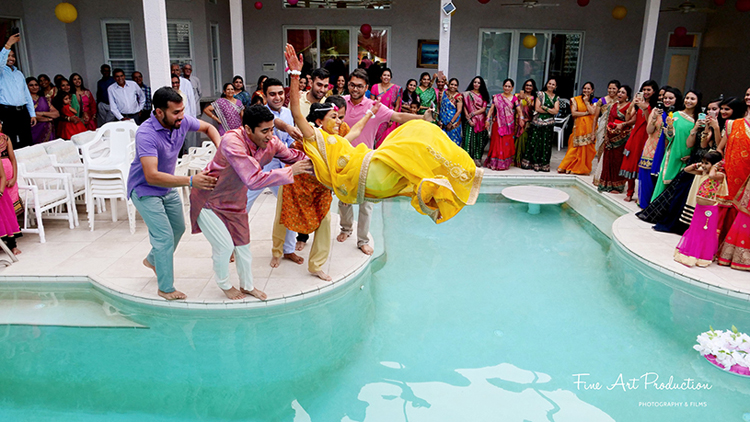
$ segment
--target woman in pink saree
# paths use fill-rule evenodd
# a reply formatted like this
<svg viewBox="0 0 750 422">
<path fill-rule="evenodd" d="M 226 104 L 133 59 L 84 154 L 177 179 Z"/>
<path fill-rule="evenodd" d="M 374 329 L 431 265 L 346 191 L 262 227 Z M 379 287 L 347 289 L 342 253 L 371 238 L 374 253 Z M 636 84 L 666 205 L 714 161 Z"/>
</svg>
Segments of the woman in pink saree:
<svg viewBox="0 0 750 422">
<path fill-rule="evenodd" d="M 372 86 L 371 91 L 372 99 L 380 101 L 382 105 L 387 107 L 393 110 L 397 110 L 398 101 L 401 97 L 402 91 L 401 87 L 391 83 L 392 75 L 391 69 L 384 68 L 381 77 L 381 82 Z M 377 148 L 387 136 L 395 129 L 396 125 L 392 122 L 384 122 L 378 128 L 375 139 L 375 148 Z"/>
</svg>

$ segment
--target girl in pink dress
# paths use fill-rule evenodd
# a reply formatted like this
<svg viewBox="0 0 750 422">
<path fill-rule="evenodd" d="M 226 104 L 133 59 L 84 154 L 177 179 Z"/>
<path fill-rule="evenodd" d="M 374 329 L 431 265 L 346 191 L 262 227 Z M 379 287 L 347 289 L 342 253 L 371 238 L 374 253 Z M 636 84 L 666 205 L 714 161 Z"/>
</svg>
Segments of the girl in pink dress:
<svg viewBox="0 0 750 422">
<path fill-rule="evenodd" d="M 718 171 L 715 165 L 721 161 L 723 155 L 716 151 L 709 151 L 704 156 L 701 163 L 692 164 L 683 170 L 699 177 L 695 182 L 699 186 L 696 195 L 696 205 L 690 226 L 677 245 L 674 255 L 674 260 L 688 266 L 698 266 L 705 267 L 711 264 L 718 250 L 719 243 L 718 234 L 719 223 L 718 196 L 725 196 L 728 191 L 725 174 Z"/>
<path fill-rule="evenodd" d="M 18 190 L 15 178 L 12 172 L 14 166 L 6 159 L 9 151 L 12 155 L 12 147 L 8 136 L 2 133 L 2 124 L 0 121 L 0 154 L 3 158 L 3 166 L 0 166 L 0 237 L 7 245 L 16 256 L 21 253 L 16 244 L 16 239 L 21 236 L 21 233 L 14 207 L 14 201 L 18 199 Z M 6 170 L 9 166 L 11 173 L 7 174 Z M 10 166 L 5 165 L 7 161 Z"/>
</svg>

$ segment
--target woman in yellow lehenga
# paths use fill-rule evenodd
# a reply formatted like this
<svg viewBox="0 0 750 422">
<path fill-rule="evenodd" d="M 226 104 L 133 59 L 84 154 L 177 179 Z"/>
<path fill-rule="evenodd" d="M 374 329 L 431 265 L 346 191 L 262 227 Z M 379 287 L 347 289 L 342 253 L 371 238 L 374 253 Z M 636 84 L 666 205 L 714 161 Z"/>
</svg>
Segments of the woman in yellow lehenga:
<svg viewBox="0 0 750 422">
<path fill-rule="evenodd" d="M 476 202 L 484 170 L 476 167 L 470 156 L 448 138 L 442 130 L 435 125 L 425 121 L 415 120 L 402 125 L 391 133 L 376 150 L 371 150 L 363 144 L 353 147 L 348 139 L 331 133 L 336 133 L 342 117 L 332 108 L 318 124 L 327 132 L 309 124 L 296 105 L 298 101 L 298 74 L 302 67 L 302 59 L 297 57 L 293 47 L 287 43 L 285 54 L 290 70 L 295 73 L 291 77 L 290 103 L 295 122 L 302 132 L 304 151 L 313 162 L 316 176 L 320 182 L 334 191 L 340 201 L 347 203 L 360 203 L 398 196 L 412 197 L 411 204 L 417 211 L 430 217 L 437 223 L 445 222 L 454 216 L 466 205 L 471 205 Z"/>
<path fill-rule="evenodd" d="M 568 150 L 558 169 L 558 173 L 570 173 L 583 175 L 590 174 L 592 167 L 592 162 L 596 154 L 595 140 L 595 136 L 592 136 L 594 119 L 596 108 L 592 102 L 594 90 L 594 85 L 590 82 L 586 82 L 583 86 L 581 95 L 571 99 L 572 118 L 575 117 L 573 131 L 568 142 Z"/>
</svg>

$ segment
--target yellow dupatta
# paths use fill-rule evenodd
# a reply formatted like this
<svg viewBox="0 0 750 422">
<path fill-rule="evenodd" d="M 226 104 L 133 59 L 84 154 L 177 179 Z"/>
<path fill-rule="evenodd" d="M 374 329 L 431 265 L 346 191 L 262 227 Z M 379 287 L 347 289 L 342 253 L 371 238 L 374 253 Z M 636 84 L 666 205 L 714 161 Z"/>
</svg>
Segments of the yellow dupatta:
<svg viewBox="0 0 750 422">
<path fill-rule="evenodd" d="M 377 150 L 371 150 L 363 144 L 354 147 L 343 137 L 323 133 L 320 129 L 315 128 L 315 138 L 305 139 L 304 150 L 314 165 L 316 176 L 320 182 L 332 189 L 340 201 L 347 203 L 362 203 L 366 200 L 375 201 L 397 196 L 410 196 L 412 206 L 419 212 L 430 217 L 438 224 L 453 218 L 465 205 L 471 205 L 476 202 L 484 170 L 476 167 L 470 156 L 453 142 L 437 126 L 421 120 L 414 120 L 399 127 L 388 136 Z"/>
</svg>

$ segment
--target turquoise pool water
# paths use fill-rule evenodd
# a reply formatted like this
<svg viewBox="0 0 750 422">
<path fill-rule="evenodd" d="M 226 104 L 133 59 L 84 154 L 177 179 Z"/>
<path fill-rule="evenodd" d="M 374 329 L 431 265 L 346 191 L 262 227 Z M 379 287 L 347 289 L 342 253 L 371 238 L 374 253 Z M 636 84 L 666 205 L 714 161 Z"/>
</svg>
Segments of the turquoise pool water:
<svg viewBox="0 0 750 422">
<path fill-rule="evenodd" d="M 387 258 L 386 266 L 317 303 L 296 305 L 262 316 L 249 312 L 201 313 L 144 309 L 91 294 L 90 300 L 109 300 L 131 319 L 150 328 L 78 328 L 35 326 L 0 326 L 0 421 L 187 421 L 191 420 L 308 421 L 637 421 L 740 420 L 750 409 L 750 381 L 711 367 L 692 349 L 696 335 L 712 326 L 750 331 L 749 304 L 679 283 L 641 265 L 623 253 L 587 221 L 567 207 L 543 207 L 542 215 L 527 215 L 525 205 L 508 202 L 495 195 L 483 195 L 480 202 L 444 225 L 436 226 L 401 200 L 383 204 Z M 685 378 L 711 386 L 711 390 L 657 390 L 643 384 L 658 375 L 660 383 L 682 384 Z M 623 382 L 649 374 L 630 389 L 615 385 L 621 373 Z M 601 389 L 586 389 L 576 380 L 602 384 Z M 0 294 L 7 298 L 17 286 L 7 285 Z M 80 300 L 80 290 L 67 295 Z"/>
</svg>

